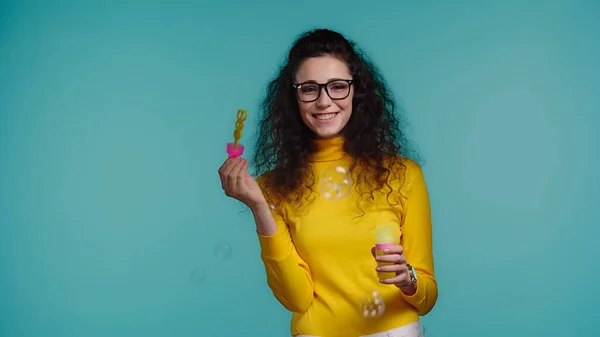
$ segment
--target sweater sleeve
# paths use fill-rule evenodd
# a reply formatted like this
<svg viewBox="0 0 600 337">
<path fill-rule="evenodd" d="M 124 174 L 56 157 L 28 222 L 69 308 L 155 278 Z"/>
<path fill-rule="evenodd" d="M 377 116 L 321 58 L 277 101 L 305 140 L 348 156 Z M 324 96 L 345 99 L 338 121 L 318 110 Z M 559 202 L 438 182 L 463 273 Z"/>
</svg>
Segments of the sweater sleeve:
<svg viewBox="0 0 600 337">
<path fill-rule="evenodd" d="M 310 270 L 308 265 L 299 255 L 293 242 L 289 228 L 284 219 L 276 210 L 270 210 L 277 225 L 277 230 L 274 234 L 266 236 L 258 234 L 259 243 L 261 248 L 261 257 L 265 267 L 267 282 L 277 300 L 287 309 L 292 312 L 302 313 L 308 310 L 313 300 L 314 289 Z"/>
<path fill-rule="evenodd" d="M 410 160 L 406 165 L 409 188 L 406 192 L 407 198 L 405 203 L 401 225 L 403 235 L 401 243 L 408 264 L 412 265 L 417 275 L 417 292 L 411 296 L 400 292 L 404 300 L 415 308 L 420 316 L 426 315 L 433 309 L 438 297 L 437 281 L 434 275 L 434 265 L 432 247 L 432 226 L 429 195 L 421 166 Z"/>
</svg>

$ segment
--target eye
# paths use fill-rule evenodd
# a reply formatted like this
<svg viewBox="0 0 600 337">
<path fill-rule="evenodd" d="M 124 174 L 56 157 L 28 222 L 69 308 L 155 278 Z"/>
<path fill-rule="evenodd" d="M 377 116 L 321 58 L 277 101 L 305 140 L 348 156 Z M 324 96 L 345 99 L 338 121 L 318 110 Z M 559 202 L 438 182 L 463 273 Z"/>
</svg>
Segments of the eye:
<svg viewBox="0 0 600 337">
<path fill-rule="evenodd" d="M 302 85 L 300 88 L 302 93 L 312 93 L 318 90 L 318 87 L 314 85 Z"/>
<path fill-rule="evenodd" d="M 343 82 L 340 81 L 336 82 L 331 82 L 329 86 L 330 90 L 339 91 L 343 91 L 347 90 L 349 86 L 347 82 Z"/>
</svg>

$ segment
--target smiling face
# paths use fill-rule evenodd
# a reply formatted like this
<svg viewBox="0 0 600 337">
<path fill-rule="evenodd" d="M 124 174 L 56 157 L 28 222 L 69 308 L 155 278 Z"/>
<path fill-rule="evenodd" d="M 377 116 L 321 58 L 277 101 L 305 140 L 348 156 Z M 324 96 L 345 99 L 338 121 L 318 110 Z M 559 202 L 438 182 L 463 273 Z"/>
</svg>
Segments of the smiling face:
<svg viewBox="0 0 600 337">
<path fill-rule="evenodd" d="M 353 86 L 347 81 L 353 79 L 346 63 L 333 56 L 320 56 L 304 60 L 300 65 L 296 74 L 296 83 L 304 84 L 297 89 L 297 98 L 302 121 L 320 138 L 330 138 L 338 136 L 349 120 L 352 113 Z M 323 84 L 330 82 L 327 86 L 315 87 L 316 83 Z"/>
</svg>

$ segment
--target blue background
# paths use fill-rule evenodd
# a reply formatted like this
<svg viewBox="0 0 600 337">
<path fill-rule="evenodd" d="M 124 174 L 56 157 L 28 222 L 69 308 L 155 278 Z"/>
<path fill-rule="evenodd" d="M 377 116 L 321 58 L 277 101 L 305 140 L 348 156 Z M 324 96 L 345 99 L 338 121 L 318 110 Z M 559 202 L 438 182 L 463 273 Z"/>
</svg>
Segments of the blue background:
<svg viewBox="0 0 600 337">
<path fill-rule="evenodd" d="M 377 1 L 370 3 L 345 1 L 0 1 L 0 337 L 42 336 L 289 336 L 289 314 L 276 302 L 267 287 L 252 219 L 240 204 L 223 196 L 216 171 L 225 157 L 225 143 L 231 141 L 237 108 L 250 111 L 241 143 L 252 143 L 258 103 L 295 37 L 304 30 L 322 26 L 339 30 L 366 49 L 381 69 L 406 110 L 411 138 L 420 150 L 432 201 L 436 266 L 440 295 L 436 308 L 424 319 L 428 337 L 487 336 L 600 336 L 598 316 L 600 269 L 597 262 L 600 213 L 595 207 L 600 196 L 600 95 L 600 3 L 596 1 Z M 226 245 L 232 249 L 219 259 L 215 251 Z"/>
</svg>

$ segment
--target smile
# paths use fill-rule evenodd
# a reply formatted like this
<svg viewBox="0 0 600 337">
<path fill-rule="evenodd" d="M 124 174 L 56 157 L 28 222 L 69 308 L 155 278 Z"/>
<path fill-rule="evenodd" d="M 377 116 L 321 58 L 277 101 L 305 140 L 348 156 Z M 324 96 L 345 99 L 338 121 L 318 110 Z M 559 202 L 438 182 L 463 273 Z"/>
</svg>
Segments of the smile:
<svg viewBox="0 0 600 337">
<path fill-rule="evenodd" d="M 336 113 L 328 113 L 326 114 L 315 114 L 313 115 L 316 119 L 321 120 L 329 120 L 333 118 L 338 114 Z"/>
</svg>

